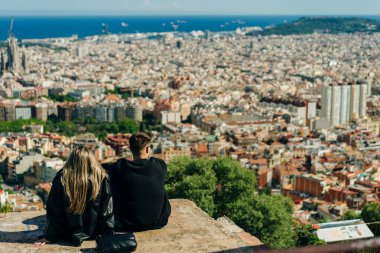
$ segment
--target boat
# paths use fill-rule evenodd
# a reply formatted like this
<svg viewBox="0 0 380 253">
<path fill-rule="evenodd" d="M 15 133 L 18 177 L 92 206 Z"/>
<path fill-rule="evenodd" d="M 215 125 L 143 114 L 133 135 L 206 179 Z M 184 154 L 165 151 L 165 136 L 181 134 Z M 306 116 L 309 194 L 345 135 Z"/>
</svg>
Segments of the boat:
<svg viewBox="0 0 380 253">
<path fill-rule="evenodd" d="M 124 27 L 128 27 L 128 24 L 125 22 L 121 22 L 121 26 Z"/>
<path fill-rule="evenodd" d="M 104 23 L 102 23 L 102 31 L 101 29 L 102 33 L 107 34 L 111 33 L 109 32 L 109 28 L 108 24 Z"/>
</svg>

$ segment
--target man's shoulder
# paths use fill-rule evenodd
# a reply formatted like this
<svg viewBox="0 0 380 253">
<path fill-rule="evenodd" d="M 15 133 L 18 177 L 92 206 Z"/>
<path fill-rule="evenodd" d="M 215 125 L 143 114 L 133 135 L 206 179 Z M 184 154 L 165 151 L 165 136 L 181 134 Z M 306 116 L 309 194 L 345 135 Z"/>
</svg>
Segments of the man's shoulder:
<svg viewBox="0 0 380 253">
<path fill-rule="evenodd" d="M 153 161 L 157 162 L 161 164 L 165 164 L 166 165 L 165 161 L 159 158 L 153 157 L 151 157 L 150 160 Z"/>
<path fill-rule="evenodd" d="M 156 163 L 158 166 L 165 170 L 167 169 L 167 165 L 165 161 L 161 159 L 153 157 L 150 158 L 151 162 L 152 162 Z"/>
</svg>

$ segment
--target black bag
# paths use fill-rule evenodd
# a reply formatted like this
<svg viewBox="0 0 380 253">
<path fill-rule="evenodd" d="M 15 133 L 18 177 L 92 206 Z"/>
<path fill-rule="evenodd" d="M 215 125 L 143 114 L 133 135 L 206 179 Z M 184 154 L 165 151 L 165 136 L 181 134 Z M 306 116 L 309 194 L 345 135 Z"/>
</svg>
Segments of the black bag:
<svg viewBox="0 0 380 253">
<path fill-rule="evenodd" d="M 126 233 L 122 234 L 113 234 L 105 235 L 97 237 L 96 241 L 97 247 L 97 252 L 102 253 L 126 253 L 135 251 L 137 247 L 137 243 L 135 237 L 133 233 Z"/>
<path fill-rule="evenodd" d="M 85 239 L 86 240 L 90 238 L 87 234 L 86 234 L 82 232 L 78 233 L 76 233 L 72 234 L 69 238 L 69 240 L 73 246 L 77 247 L 81 246 L 81 245 Z"/>
</svg>

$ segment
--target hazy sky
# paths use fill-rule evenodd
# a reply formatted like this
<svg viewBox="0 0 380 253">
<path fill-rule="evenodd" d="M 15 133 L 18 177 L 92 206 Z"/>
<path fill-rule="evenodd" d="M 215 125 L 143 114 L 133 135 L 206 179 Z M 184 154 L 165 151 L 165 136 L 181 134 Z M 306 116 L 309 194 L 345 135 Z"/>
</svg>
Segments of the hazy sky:
<svg viewBox="0 0 380 253">
<path fill-rule="evenodd" d="M 317 14 L 326 15 L 334 14 L 343 15 L 380 15 L 380 0 L 0 0 L 0 15 L 55 15 L 59 14 L 63 15 L 90 14 L 113 14 L 118 15 L 137 14 L 155 14 L 159 15 L 166 14 L 230 14 L 262 15 L 275 14 L 280 14 L 287 15 L 291 14 L 302 15 L 313 15 Z"/>
</svg>

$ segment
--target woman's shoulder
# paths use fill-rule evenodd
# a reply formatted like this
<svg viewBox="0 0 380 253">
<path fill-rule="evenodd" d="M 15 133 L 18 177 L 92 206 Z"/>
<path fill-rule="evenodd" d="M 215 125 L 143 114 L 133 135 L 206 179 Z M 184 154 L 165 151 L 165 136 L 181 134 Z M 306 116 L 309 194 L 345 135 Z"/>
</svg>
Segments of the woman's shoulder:
<svg viewBox="0 0 380 253">
<path fill-rule="evenodd" d="M 62 169 L 58 171 L 55 176 L 53 180 L 53 184 L 55 182 L 60 182 L 63 174 L 63 169 Z"/>
</svg>

